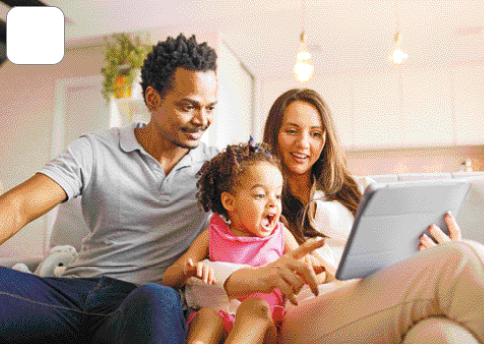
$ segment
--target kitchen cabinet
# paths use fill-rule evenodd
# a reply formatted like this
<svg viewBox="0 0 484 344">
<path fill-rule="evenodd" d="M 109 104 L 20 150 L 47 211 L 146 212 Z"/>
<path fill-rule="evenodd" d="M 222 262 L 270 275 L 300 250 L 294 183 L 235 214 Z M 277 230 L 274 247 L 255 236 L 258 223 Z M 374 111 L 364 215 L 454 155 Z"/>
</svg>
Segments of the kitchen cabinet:
<svg viewBox="0 0 484 344">
<path fill-rule="evenodd" d="M 455 109 L 455 133 L 456 145 L 480 145 L 484 144 L 484 66 L 482 65 L 473 65 L 459 66 L 454 69 Z"/>
<path fill-rule="evenodd" d="M 377 74 L 373 73 L 360 75 L 353 78 L 354 88 L 354 110 L 353 114 L 354 132 L 354 149 L 378 149 L 399 147 L 405 145 L 400 110 L 399 79 L 399 75 L 396 70 L 382 74 Z"/>
<path fill-rule="evenodd" d="M 315 79 L 313 86 L 322 96 L 331 111 L 338 138 L 343 148 L 350 149 L 354 144 L 354 132 L 353 99 L 353 88 L 351 78 L 345 74 L 340 74 L 325 78 Z"/>
<path fill-rule="evenodd" d="M 450 72 L 446 70 L 429 70 L 407 70 L 402 73 L 402 108 L 401 121 L 403 137 L 402 142 L 402 147 L 448 146 L 454 144 L 454 130 L 452 85 Z"/>
</svg>

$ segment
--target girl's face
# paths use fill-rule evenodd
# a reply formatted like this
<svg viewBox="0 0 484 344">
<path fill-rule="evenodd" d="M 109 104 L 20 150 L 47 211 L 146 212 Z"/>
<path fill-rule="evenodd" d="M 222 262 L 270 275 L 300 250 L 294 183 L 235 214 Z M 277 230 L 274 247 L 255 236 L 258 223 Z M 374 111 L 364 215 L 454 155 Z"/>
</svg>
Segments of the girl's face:
<svg viewBox="0 0 484 344">
<path fill-rule="evenodd" d="M 312 166 L 319 158 L 324 147 L 326 136 L 321 117 L 316 107 L 307 102 L 301 101 L 293 101 L 286 109 L 278 136 L 278 147 L 283 165 L 289 176 L 294 175 L 310 175 Z"/>
<path fill-rule="evenodd" d="M 225 192 L 222 195 L 222 200 L 231 220 L 231 229 L 234 234 L 240 236 L 251 236 L 266 237 L 271 234 L 276 227 L 279 221 L 282 209 L 281 200 L 281 196 L 283 184 L 283 178 L 279 169 L 275 166 L 267 162 L 260 162 L 248 167 L 247 171 L 241 176 L 234 195 Z"/>
</svg>

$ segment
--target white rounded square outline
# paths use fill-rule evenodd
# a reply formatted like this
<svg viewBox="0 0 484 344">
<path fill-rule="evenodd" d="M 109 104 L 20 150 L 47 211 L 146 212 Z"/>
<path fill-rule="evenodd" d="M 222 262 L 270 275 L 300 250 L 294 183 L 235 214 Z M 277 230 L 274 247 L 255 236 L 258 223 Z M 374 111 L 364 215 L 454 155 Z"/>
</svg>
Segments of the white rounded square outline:
<svg viewBox="0 0 484 344">
<path fill-rule="evenodd" d="M 11 8 L 7 14 L 6 21 L 7 38 L 6 43 L 6 51 L 7 59 L 11 62 L 18 65 L 52 65 L 61 62 L 65 54 L 65 18 L 62 10 L 54 6 L 38 7 L 40 6 L 16 6 Z M 16 38 L 12 34 L 11 29 L 9 30 L 9 23 L 11 28 L 14 25 L 16 29 L 19 22 L 16 20 L 23 20 L 25 23 L 26 11 L 29 19 L 34 11 L 37 16 L 39 11 L 43 11 L 40 15 L 44 17 L 43 20 L 51 24 L 59 25 L 50 30 L 60 30 L 62 38 L 55 37 L 58 41 L 50 45 L 58 47 L 55 49 L 51 49 L 55 54 L 46 55 L 46 54 L 42 55 L 39 61 L 39 54 L 26 53 L 21 51 L 23 50 L 16 45 L 23 42 L 15 42 Z M 15 54 L 9 56 L 9 49 L 12 54 L 12 48 L 14 48 L 13 53 Z M 45 16 L 49 17 L 46 21 Z M 48 15 L 46 15 L 46 10 L 48 11 Z M 21 54 L 17 54 L 20 50 Z M 12 44 L 12 39 L 14 43 Z"/>
</svg>

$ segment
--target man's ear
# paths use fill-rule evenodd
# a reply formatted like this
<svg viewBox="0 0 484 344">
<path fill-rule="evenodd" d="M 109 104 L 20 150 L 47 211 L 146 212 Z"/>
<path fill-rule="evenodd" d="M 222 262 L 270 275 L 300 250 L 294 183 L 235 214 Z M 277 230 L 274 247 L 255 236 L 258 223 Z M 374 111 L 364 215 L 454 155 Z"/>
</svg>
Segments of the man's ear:
<svg viewBox="0 0 484 344">
<path fill-rule="evenodd" d="M 221 195 L 221 200 L 222 204 L 225 209 L 225 210 L 229 212 L 234 211 L 235 207 L 235 197 L 231 194 L 228 192 L 224 191 Z"/>
<path fill-rule="evenodd" d="M 148 86 L 145 92 L 145 97 L 146 103 L 151 112 L 152 111 L 153 111 L 159 107 L 161 103 L 161 97 L 158 92 L 152 86 Z"/>
</svg>

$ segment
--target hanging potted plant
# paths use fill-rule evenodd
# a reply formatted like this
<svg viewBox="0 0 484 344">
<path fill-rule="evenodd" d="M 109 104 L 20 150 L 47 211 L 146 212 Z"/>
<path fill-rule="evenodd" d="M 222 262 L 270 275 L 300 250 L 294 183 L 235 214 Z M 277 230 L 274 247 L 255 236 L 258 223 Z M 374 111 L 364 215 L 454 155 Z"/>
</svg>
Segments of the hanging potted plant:
<svg viewBox="0 0 484 344">
<path fill-rule="evenodd" d="M 142 43 L 140 37 L 136 36 L 133 40 L 126 32 L 120 34 L 114 34 L 110 37 L 114 40 L 112 41 L 105 37 L 106 50 L 104 67 L 101 70 L 104 77 L 102 93 L 108 103 L 113 95 L 115 99 L 122 98 L 130 98 L 132 86 L 143 63 L 147 55 L 151 50 L 151 46 Z"/>
</svg>

